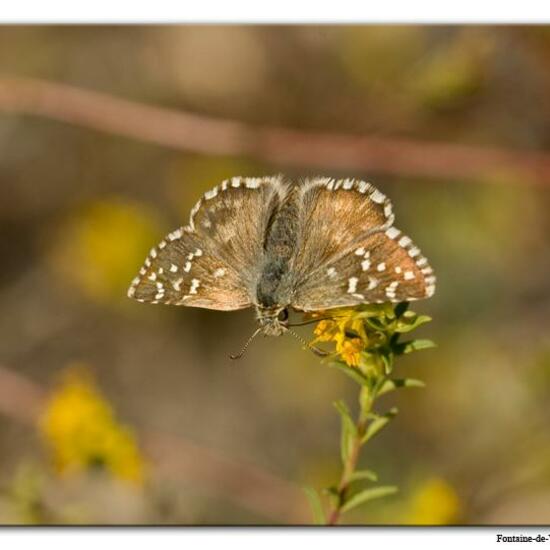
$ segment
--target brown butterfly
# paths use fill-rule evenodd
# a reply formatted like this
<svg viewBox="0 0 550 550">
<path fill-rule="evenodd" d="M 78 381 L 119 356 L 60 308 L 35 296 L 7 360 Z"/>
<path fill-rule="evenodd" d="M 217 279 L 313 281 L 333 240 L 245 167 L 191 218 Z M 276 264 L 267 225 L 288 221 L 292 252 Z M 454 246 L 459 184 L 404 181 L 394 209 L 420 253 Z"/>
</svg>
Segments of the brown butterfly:
<svg viewBox="0 0 550 550">
<path fill-rule="evenodd" d="M 280 176 L 256 178 L 234 177 L 207 191 L 192 209 L 189 224 L 174 231 L 153 248 L 129 289 L 128 296 L 142 302 L 192 306 L 218 310 L 235 310 L 255 306 L 259 327 L 249 341 L 257 334 L 279 336 L 288 330 L 288 308 L 308 312 L 360 304 L 408 301 L 432 296 L 435 289 L 435 276 L 426 259 L 410 239 L 393 226 L 394 216 L 390 199 L 369 183 L 352 179 L 311 178 L 295 184 Z"/>
</svg>

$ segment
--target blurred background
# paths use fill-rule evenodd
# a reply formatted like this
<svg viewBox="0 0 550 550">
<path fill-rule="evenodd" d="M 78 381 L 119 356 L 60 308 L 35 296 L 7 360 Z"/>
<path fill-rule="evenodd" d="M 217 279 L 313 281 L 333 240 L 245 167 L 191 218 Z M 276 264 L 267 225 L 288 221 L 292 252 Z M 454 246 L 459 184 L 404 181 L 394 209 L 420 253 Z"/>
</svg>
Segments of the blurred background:
<svg viewBox="0 0 550 550">
<path fill-rule="evenodd" d="M 550 32 L 548 27 L 415 26 L 122 26 L 0 27 L 0 523 L 249 524 L 307 523 L 311 520 L 301 486 L 327 487 L 339 477 L 339 421 L 331 402 L 342 397 L 353 404 L 356 385 L 287 338 L 257 340 L 238 364 L 228 361 L 256 326 L 251 310 L 232 313 L 139 304 L 126 298 L 126 290 L 152 245 L 188 219 L 189 211 L 201 194 L 230 176 L 275 174 L 356 177 L 371 181 L 393 200 L 397 226 L 412 237 L 432 263 L 439 280 L 435 298 L 414 304 L 414 310 L 434 317 L 418 334 L 436 341 L 438 347 L 398 361 L 399 374 L 423 379 L 428 386 L 390 396 L 382 406 L 398 403 L 401 412 L 392 425 L 368 445 L 363 464 L 376 470 L 383 483 L 400 485 L 400 492 L 349 514 L 348 522 L 364 524 L 542 524 L 550 522 L 550 215 Z M 301 334 L 310 339 L 313 328 L 304 326 Z"/>
</svg>

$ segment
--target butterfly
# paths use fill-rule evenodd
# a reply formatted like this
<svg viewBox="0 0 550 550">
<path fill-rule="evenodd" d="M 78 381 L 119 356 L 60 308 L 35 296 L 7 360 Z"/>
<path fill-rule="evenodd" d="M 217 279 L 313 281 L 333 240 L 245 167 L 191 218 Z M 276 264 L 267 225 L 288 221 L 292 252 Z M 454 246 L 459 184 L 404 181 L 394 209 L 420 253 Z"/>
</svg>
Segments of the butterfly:
<svg viewBox="0 0 550 550">
<path fill-rule="evenodd" d="M 391 201 L 371 184 L 361 180 L 315 177 L 296 183 L 279 176 L 254 178 L 234 177 L 207 191 L 191 210 L 189 224 L 170 233 L 152 250 L 128 290 L 128 296 L 142 302 L 189 306 L 228 311 L 254 306 L 259 326 L 248 342 L 259 333 L 269 336 L 278 336 L 288 331 L 288 308 L 304 312 L 313 312 L 370 303 L 411 301 L 432 296 L 435 290 L 435 276 L 427 260 L 409 238 L 393 226 L 394 216 Z"/>
</svg>

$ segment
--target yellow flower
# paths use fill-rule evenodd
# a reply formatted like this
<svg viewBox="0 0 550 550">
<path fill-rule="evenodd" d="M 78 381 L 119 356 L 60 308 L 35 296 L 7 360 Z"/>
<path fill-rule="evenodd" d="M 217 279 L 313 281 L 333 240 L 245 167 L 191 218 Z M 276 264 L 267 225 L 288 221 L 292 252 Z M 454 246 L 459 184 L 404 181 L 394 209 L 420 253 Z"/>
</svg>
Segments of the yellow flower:
<svg viewBox="0 0 550 550">
<path fill-rule="evenodd" d="M 361 353 L 363 349 L 363 344 L 360 338 L 353 338 L 349 339 L 345 338 L 338 342 L 337 341 L 336 349 L 337 353 L 339 353 L 344 362 L 350 366 L 358 367 L 360 363 L 361 357 Z"/>
<path fill-rule="evenodd" d="M 422 484 L 412 498 L 405 519 L 405 523 L 415 525 L 445 525 L 456 524 L 460 517 L 460 500 L 453 487 L 443 479 L 439 478 L 432 478 Z"/>
<path fill-rule="evenodd" d="M 81 369 L 71 369 L 66 373 L 62 382 L 50 398 L 39 420 L 39 428 L 51 452 L 55 466 L 59 473 L 65 474 L 98 468 L 103 468 L 116 478 L 137 484 L 142 484 L 144 480 L 144 463 L 132 433 L 127 427 L 118 423 L 111 407 L 95 386 L 90 377 Z"/>
<path fill-rule="evenodd" d="M 314 334 L 316 337 L 315 342 L 328 342 L 333 340 L 338 332 L 338 325 L 334 321 L 330 320 L 321 320 L 316 326 L 314 330 Z"/>
<path fill-rule="evenodd" d="M 364 325 L 364 320 L 359 315 L 359 311 L 349 308 L 337 309 L 331 311 L 332 319 L 319 321 L 314 330 L 315 339 L 313 343 L 322 342 L 336 342 L 336 352 L 344 362 L 350 366 L 358 367 L 361 359 L 361 353 L 365 348 L 368 343 L 368 339 Z"/>
<path fill-rule="evenodd" d="M 50 266 L 64 281 L 68 281 L 94 299 L 106 300 L 111 304 L 115 298 L 125 301 L 128 282 L 133 278 L 136 267 L 140 265 L 148 250 L 158 236 L 159 230 L 154 215 L 145 207 L 118 199 L 112 199 L 90 203 L 72 214 L 61 226 L 58 234 L 52 239 L 53 245 L 49 253 Z"/>
</svg>

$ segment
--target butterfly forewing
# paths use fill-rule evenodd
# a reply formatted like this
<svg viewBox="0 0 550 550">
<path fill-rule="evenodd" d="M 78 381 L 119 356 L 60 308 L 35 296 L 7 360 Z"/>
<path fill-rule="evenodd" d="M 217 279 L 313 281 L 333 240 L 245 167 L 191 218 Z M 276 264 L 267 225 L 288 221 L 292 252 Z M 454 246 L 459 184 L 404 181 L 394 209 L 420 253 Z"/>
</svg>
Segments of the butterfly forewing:
<svg viewBox="0 0 550 550">
<path fill-rule="evenodd" d="M 300 220 L 296 254 L 293 266 L 298 282 L 306 281 L 320 265 L 345 253 L 355 242 L 372 232 L 390 226 L 393 221 L 392 206 L 388 199 L 369 183 L 352 179 L 340 180 L 325 178 L 318 178 L 304 182 L 300 195 Z"/>
<path fill-rule="evenodd" d="M 432 269 L 411 240 L 391 225 L 394 218 L 390 201 L 372 186 L 368 186 L 368 191 L 361 193 L 359 184 L 367 185 L 356 181 L 353 185 L 327 186 L 316 192 L 315 201 L 309 207 L 309 228 L 304 234 L 302 250 L 297 253 L 296 269 L 298 276 L 293 306 L 302 310 L 317 310 L 356 305 L 360 303 L 395 302 L 423 298 L 433 295 L 435 280 Z M 311 251 L 322 251 L 316 255 Z"/>
<path fill-rule="evenodd" d="M 259 263 L 263 253 L 263 239 L 271 214 L 285 189 L 280 177 L 266 178 L 231 178 L 206 193 L 193 208 L 189 225 L 167 235 L 150 253 L 138 275 L 131 284 L 128 295 L 143 302 L 193 306 L 221 310 L 234 310 L 250 306 Z"/>
</svg>

